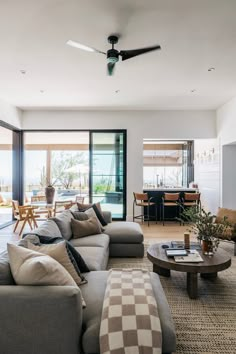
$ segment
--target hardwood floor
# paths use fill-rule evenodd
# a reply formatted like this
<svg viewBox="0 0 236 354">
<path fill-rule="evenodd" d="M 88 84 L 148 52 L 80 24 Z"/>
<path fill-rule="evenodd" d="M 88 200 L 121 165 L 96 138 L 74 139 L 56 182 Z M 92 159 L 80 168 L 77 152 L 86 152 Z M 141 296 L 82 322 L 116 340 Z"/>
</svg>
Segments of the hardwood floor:
<svg viewBox="0 0 236 354">
<path fill-rule="evenodd" d="M 188 229 L 184 226 L 180 226 L 178 223 L 172 222 L 168 222 L 170 223 L 165 223 L 165 227 L 161 224 L 150 223 L 149 228 L 146 223 L 140 225 L 142 229 L 144 234 L 144 238 L 149 239 L 149 238 L 156 239 L 158 243 L 158 241 L 162 241 L 167 240 L 165 241 L 176 240 L 183 240 L 184 236 L 184 232 Z M 0 251 L 6 249 L 7 242 L 16 242 L 20 239 L 18 233 L 13 233 L 14 225 L 11 225 L 7 227 L 0 230 Z M 25 228 L 23 234 L 30 230 L 28 224 Z M 39 226 L 44 221 L 37 221 Z"/>
</svg>

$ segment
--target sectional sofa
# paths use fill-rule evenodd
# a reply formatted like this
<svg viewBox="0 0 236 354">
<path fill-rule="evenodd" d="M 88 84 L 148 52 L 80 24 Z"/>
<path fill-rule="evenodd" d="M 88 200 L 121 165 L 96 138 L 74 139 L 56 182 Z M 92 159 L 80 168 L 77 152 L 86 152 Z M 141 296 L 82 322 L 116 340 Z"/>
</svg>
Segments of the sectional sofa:
<svg viewBox="0 0 236 354">
<path fill-rule="evenodd" d="M 110 212 L 103 212 L 104 217 L 108 224 L 102 234 L 95 235 L 76 239 L 72 239 L 70 222 L 73 215 L 68 209 L 55 219 L 48 220 L 21 241 L 22 244 L 28 240 L 37 244 L 38 239 L 36 235 L 65 238 L 77 249 L 91 271 L 83 274 L 88 282 L 78 288 L 70 286 L 15 286 L 10 270 L 7 253 L 0 255 L 0 308 L 1 328 L 0 333 L 1 353 L 10 354 L 15 353 L 24 354 L 99 354 L 99 333 L 103 301 L 108 274 L 106 270 L 109 256 L 125 257 L 130 256 L 143 256 L 144 249 L 143 244 L 143 235 L 140 227 L 137 223 L 119 222 L 111 222 Z M 169 306 L 157 274 L 151 272 L 151 279 L 158 308 L 162 331 L 162 353 L 173 353 L 176 348 L 176 339 L 174 326 Z M 81 292 L 86 302 L 86 308 L 82 310 Z"/>
</svg>

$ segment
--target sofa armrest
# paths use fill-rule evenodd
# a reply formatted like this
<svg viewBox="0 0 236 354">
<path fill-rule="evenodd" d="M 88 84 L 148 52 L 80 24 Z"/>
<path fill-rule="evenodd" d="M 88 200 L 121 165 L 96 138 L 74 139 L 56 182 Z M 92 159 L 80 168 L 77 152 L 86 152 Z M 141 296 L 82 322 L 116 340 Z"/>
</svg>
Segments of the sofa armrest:
<svg viewBox="0 0 236 354">
<path fill-rule="evenodd" d="M 110 211 L 104 211 L 102 212 L 105 222 L 106 220 L 107 225 L 108 224 L 112 222 L 112 216 Z"/>
<path fill-rule="evenodd" d="M 82 323 L 82 302 L 80 289 L 72 286 L 21 286 L 13 285 L 11 286 L 0 286 L 0 308 L 1 328 L 0 333 L 1 353 L 8 354 L 16 353 L 33 354 L 51 353 L 64 354 L 80 354 L 80 342 Z"/>
</svg>

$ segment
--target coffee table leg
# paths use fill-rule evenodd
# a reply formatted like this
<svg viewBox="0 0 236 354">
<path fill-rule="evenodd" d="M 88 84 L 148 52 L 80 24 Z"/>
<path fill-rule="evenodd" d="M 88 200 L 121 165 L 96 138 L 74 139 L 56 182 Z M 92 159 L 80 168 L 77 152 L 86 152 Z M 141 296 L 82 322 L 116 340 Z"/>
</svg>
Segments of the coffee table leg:
<svg viewBox="0 0 236 354">
<path fill-rule="evenodd" d="M 217 276 L 217 272 L 213 273 L 202 273 L 199 275 L 203 278 L 209 278 L 207 279 L 212 278 L 216 278 Z"/>
<path fill-rule="evenodd" d="M 166 277 L 170 277 L 170 270 L 168 269 L 163 268 L 158 266 L 155 264 L 153 264 L 153 272 L 158 273 L 156 274 L 161 275 Z"/>
<path fill-rule="evenodd" d="M 187 291 L 190 299 L 196 299 L 198 295 L 198 273 L 187 273 Z"/>
</svg>

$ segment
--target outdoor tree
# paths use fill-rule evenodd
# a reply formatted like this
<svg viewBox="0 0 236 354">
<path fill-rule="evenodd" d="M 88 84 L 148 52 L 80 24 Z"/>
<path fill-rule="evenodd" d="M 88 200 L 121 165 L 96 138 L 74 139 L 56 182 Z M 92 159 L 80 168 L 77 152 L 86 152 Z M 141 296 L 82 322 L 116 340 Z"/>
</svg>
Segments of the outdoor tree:
<svg viewBox="0 0 236 354">
<path fill-rule="evenodd" d="M 87 158 L 83 152 L 71 153 L 73 152 L 59 151 L 61 152 L 53 151 L 52 154 L 52 160 L 51 171 L 52 181 L 56 181 L 60 182 L 65 189 L 68 189 L 72 187 L 74 181 L 80 177 L 80 170 L 79 165 L 83 165 L 87 163 Z"/>
</svg>

